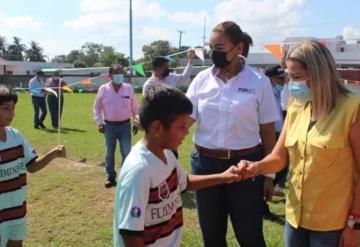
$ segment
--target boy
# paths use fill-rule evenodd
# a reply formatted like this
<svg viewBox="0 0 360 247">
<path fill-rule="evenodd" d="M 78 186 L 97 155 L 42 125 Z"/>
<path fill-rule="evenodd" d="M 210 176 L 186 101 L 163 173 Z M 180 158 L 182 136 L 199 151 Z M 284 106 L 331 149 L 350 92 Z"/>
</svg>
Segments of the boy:
<svg viewBox="0 0 360 247">
<path fill-rule="evenodd" d="M 0 85 L 0 247 L 21 247 L 23 239 L 25 239 L 26 233 L 26 171 L 33 173 L 43 168 L 52 160 L 57 157 L 65 157 L 65 148 L 61 145 L 55 148 L 43 156 L 38 158 L 35 152 L 30 146 L 21 133 L 16 129 L 9 127 L 14 116 L 14 112 L 17 101 L 17 96 L 14 91 L 3 85 Z"/>
<path fill-rule="evenodd" d="M 136 247 L 141 246 L 179 246 L 181 237 L 181 228 L 183 223 L 182 214 L 182 201 L 180 193 L 186 190 L 194 190 L 225 183 L 229 183 L 242 180 L 236 167 L 232 167 L 223 173 L 210 175 L 187 175 L 171 151 L 177 149 L 188 133 L 190 115 L 192 111 L 192 103 L 177 89 L 162 87 L 156 87 L 145 96 L 139 110 L 140 123 L 145 132 L 145 137 L 133 147 L 121 170 L 115 196 L 115 212 L 113 232 L 114 236 L 114 246 Z"/>
</svg>

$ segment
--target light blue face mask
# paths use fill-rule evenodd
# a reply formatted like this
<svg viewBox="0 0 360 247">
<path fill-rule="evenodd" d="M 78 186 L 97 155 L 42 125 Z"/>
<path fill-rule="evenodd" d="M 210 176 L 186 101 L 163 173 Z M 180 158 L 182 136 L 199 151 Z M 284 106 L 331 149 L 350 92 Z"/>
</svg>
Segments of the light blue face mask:
<svg viewBox="0 0 360 247">
<path fill-rule="evenodd" d="M 119 85 L 124 82 L 124 75 L 122 74 L 113 74 L 112 76 L 112 80 L 114 83 Z"/>
<path fill-rule="evenodd" d="M 307 86 L 306 81 L 291 81 L 288 86 L 289 92 L 292 96 L 298 100 L 305 102 L 310 101 L 311 99 L 311 91 L 309 87 Z"/>
<path fill-rule="evenodd" d="M 281 92 L 283 90 L 283 86 L 279 84 L 276 83 L 275 85 L 275 89 L 279 92 Z"/>
</svg>

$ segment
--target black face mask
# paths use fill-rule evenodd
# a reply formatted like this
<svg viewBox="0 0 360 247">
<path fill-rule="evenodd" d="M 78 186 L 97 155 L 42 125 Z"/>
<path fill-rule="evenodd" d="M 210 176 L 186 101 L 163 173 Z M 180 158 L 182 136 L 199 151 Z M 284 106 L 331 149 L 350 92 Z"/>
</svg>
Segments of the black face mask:
<svg viewBox="0 0 360 247">
<path fill-rule="evenodd" d="M 170 73 L 170 69 L 166 69 L 166 70 L 162 72 L 162 76 L 163 78 L 167 77 Z"/>
<path fill-rule="evenodd" d="M 215 66 L 216 67 L 221 69 L 227 67 L 230 63 L 227 59 L 227 52 L 219 51 L 214 50 L 213 52 L 212 50 L 212 59 Z"/>
</svg>

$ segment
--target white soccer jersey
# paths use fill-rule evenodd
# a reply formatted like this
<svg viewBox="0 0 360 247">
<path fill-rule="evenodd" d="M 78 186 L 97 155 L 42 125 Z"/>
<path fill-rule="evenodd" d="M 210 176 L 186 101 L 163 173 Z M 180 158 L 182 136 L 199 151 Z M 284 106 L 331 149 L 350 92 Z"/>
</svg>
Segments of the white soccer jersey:
<svg viewBox="0 0 360 247">
<path fill-rule="evenodd" d="M 6 142 L 0 142 L 0 237 L 2 236 L 0 243 L 1 247 L 1 241 L 5 244 L 7 228 L 8 227 L 15 224 L 25 224 L 26 206 L 26 182 L 27 184 L 26 173 L 27 167 L 37 156 L 34 150 L 30 146 L 21 133 L 15 129 L 9 127 L 5 128 L 6 134 Z"/>
<path fill-rule="evenodd" d="M 181 237 L 181 228 L 183 224 L 182 205 L 181 192 L 185 190 L 187 185 L 187 175 L 170 150 L 164 151 L 167 160 L 167 164 L 164 163 L 145 147 L 141 140 L 132 149 L 130 153 L 127 157 L 121 170 L 115 196 L 114 221 L 114 246 L 124 246 L 120 233 L 131 234 L 138 234 L 143 236 L 145 246 L 154 246 L 158 247 L 179 246 Z"/>
</svg>

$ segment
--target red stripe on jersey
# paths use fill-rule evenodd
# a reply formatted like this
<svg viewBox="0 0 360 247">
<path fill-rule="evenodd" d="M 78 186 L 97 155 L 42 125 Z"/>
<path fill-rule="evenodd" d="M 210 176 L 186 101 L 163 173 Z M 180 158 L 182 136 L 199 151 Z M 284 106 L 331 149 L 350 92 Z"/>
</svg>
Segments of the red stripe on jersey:
<svg viewBox="0 0 360 247">
<path fill-rule="evenodd" d="M 147 244 L 153 243 L 157 241 L 159 239 L 168 236 L 175 230 L 183 225 L 183 220 L 182 207 L 179 207 L 174 215 L 168 220 L 159 224 L 146 227 L 145 226 L 144 233 L 144 243 Z"/>
<path fill-rule="evenodd" d="M 14 191 L 21 188 L 22 186 L 26 185 L 27 182 L 26 177 L 26 173 L 24 174 L 22 174 L 17 177 L 10 180 L 5 181 L 1 182 L 0 183 L 0 194 L 2 193 L 11 192 L 9 191 Z"/>
<path fill-rule="evenodd" d="M 0 223 L 7 221 L 21 218 L 25 216 L 26 214 L 26 202 L 24 202 L 21 206 L 10 208 L 4 209 L 0 211 Z"/>
<path fill-rule="evenodd" d="M 17 159 L 19 158 L 23 158 L 24 156 L 23 146 L 21 145 L 18 146 L 3 150 L 0 151 L 0 165 L 5 164 L 12 161 Z"/>
<path fill-rule="evenodd" d="M 161 199 L 162 191 L 162 186 L 166 186 L 168 187 L 164 189 L 168 190 L 167 192 L 169 196 L 173 191 L 175 191 L 176 190 L 178 185 L 177 170 L 178 169 L 174 168 L 170 176 L 162 183 L 159 186 L 155 188 L 151 188 L 150 191 L 148 203 L 151 204 L 153 204 L 161 202 L 164 198 L 163 196 Z"/>
</svg>

